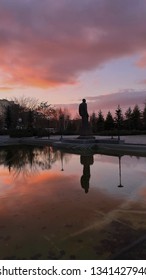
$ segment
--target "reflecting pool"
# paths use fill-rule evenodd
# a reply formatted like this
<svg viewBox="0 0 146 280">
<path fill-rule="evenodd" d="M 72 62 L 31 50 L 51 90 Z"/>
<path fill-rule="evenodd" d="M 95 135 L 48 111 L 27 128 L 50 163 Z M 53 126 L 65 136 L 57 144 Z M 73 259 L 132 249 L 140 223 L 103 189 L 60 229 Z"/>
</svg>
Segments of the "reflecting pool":
<svg viewBox="0 0 146 280">
<path fill-rule="evenodd" d="M 18 147 L 11 147 L 0 149 L 0 259 L 146 259 L 146 157 L 121 156 L 113 156 L 98 154 L 88 154 L 84 155 L 65 153 L 62 151 L 54 150 L 50 147 Z"/>
</svg>

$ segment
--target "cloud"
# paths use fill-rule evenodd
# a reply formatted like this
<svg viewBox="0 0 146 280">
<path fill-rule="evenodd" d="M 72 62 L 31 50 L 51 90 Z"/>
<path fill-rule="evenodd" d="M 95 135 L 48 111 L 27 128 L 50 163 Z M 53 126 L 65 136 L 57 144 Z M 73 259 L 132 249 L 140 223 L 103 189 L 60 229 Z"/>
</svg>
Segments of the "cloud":
<svg viewBox="0 0 146 280">
<path fill-rule="evenodd" d="M 136 104 L 141 105 L 145 103 L 146 99 L 146 90 L 144 91 L 136 91 L 127 89 L 127 90 L 120 91 L 116 93 L 101 95 L 97 97 L 87 97 L 87 101 L 88 100 L 90 104 L 95 104 L 92 106 L 94 106 L 100 109 L 107 109 L 109 110 L 115 108 L 119 105 L 124 108 L 126 108 L 129 106 L 135 106 Z"/>
<path fill-rule="evenodd" d="M 139 84 L 144 84 L 145 86 L 146 82 L 146 79 L 142 79 L 144 80 L 139 81 Z"/>
<path fill-rule="evenodd" d="M 122 108 L 123 112 L 129 108 L 127 107 L 129 107 L 133 108 L 136 104 L 140 106 L 140 107 L 144 106 L 144 105 L 146 101 L 146 90 L 142 91 L 137 91 L 130 89 L 132 90 L 127 89 L 127 90 L 120 91 L 116 93 L 102 95 L 89 97 L 85 97 L 87 101 L 88 109 L 88 110 L 90 114 L 93 112 L 98 113 L 100 109 L 105 115 L 110 110 L 113 114 L 117 108 L 118 104 Z M 62 107 L 67 107 L 70 112 L 74 117 L 78 112 L 78 107 L 80 102 L 79 100 L 79 103 L 69 104 L 60 104 L 57 106 Z"/>
<path fill-rule="evenodd" d="M 0 87 L 0 91 L 3 91 L 1 92 L 5 91 L 9 91 L 13 89 L 12 87 Z"/>
<path fill-rule="evenodd" d="M 62 0 L 58 1 L 50 0 L 28 0 L 24 1 L 14 0 L 0 0 L 0 70 L 3 74 L 3 87 L 6 84 L 12 86 L 17 85 L 38 87 L 43 88 L 64 84 L 72 84 L 76 83 L 80 74 L 86 71 L 92 70 L 113 59 L 143 52 L 146 44 L 145 28 L 146 22 L 146 1 L 128 0 L 123 1 L 119 0 Z"/>
<path fill-rule="evenodd" d="M 146 68 L 146 53 L 143 53 L 143 54 L 139 60 L 136 64 L 139 68 Z"/>
</svg>

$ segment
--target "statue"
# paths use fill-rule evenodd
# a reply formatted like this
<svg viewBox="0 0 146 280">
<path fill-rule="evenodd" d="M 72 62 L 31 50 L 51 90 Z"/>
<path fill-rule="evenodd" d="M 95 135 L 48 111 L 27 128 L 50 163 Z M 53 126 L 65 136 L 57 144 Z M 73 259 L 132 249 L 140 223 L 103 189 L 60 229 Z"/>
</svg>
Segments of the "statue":
<svg viewBox="0 0 146 280">
<path fill-rule="evenodd" d="M 89 119 L 89 115 L 87 110 L 87 106 L 86 99 L 83 99 L 81 104 L 79 106 L 79 114 L 82 118 L 82 124 L 80 130 L 80 136 L 77 138 L 82 139 L 94 139 L 94 135 L 93 137 L 92 132 L 88 119 Z"/>
<path fill-rule="evenodd" d="M 87 106 L 86 99 L 83 99 L 81 104 L 79 106 L 79 114 L 82 118 L 82 128 L 83 130 L 87 130 L 88 128 L 88 122 L 89 114 L 88 116 Z"/>
</svg>

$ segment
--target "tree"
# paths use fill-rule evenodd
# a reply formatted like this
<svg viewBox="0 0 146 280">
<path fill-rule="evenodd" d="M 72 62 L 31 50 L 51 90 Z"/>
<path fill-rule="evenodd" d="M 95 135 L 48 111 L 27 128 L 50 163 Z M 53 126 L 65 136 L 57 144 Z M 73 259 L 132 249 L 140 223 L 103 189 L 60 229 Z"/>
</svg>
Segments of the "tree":
<svg viewBox="0 0 146 280">
<path fill-rule="evenodd" d="M 29 111 L 29 110 L 33 111 L 37 109 L 38 105 L 38 100 L 34 98 L 21 96 L 22 97 L 16 98 L 18 97 L 13 98 L 12 102 L 13 101 L 16 105 L 17 104 L 25 111 Z"/>
<path fill-rule="evenodd" d="M 108 130 L 113 130 L 114 126 L 114 119 L 110 111 L 108 111 L 105 121 L 105 129 Z"/>
<path fill-rule="evenodd" d="M 52 104 L 48 104 L 48 102 L 41 102 L 36 109 L 37 113 L 41 116 L 45 118 L 49 118 L 53 116 L 54 116 L 55 110 L 51 105 Z"/>
<path fill-rule="evenodd" d="M 94 112 L 91 114 L 90 121 L 93 133 L 96 133 L 97 131 L 97 118 L 95 112 Z"/>
<path fill-rule="evenodd" d="M 24 96 L 17 98 L 15 97 L 12 102 L 16 105 L 14 106 L 17 107 L 17 121 L 19 117 L 20 118 L 24 121 L 23 122 L 24 127 L 32 127 L 33 122 L 35 113 L 38 107 L 38 100 L 34 98 L 28 97 L 22 97 Z"/>
<path fill-rule="evenodd" d="M 57 108 L 55 114 L 56 119 L 57 123 L 58 130 L 60 130 L 60 120 L 63 119 L 64 119 L 64 129 L 67 133 L 68 129 L 70 130 L 71 125 L 72 127 L 71 122 L 71 115 L 68 109 L 66 108 Z"/>
<path fill-rule="evenodd" d="M 125 114 L 125 118 L 126 116 L 125 120 L 126 128 L 130 130 L 132 129 L 132 110 L 130 106 L 126 111 Z"/>
<path fill-rule="evenodd" d="M 115 124 L 118 130 L 118 140 L 120 140 L 120 131 L 123 125 L 123 119 L 122 108 L 121 110 L 120 106 L 119 104 L 115 112 Z"/>
<path fill-rule="evenodd" d="M 40 127 L 40 126 L 43 127 L 49 127 L 50 121 L 56 114 L 56 111 L 51 104 L 48 104 L 48 102 L 41 102 L 35 110 L 34 112 L 36 123 L 36 125 Z"/>
<path fill-rule="evenodd" d="M 8 129 L 10 128 L 14 128 L 16 127 L 18 123 L 18 120 L 21 116 L 22 118 L 21 114 L 22 110 L 19 104 L 16 104 L 12 101 L 10 101 L 8 106 L 5 107 L 4 115 L 5 123 L 6 124 Z"/>
<path fill-rule="evenodd" d="M 12 124 L 12 116 L 10 108 L 10 106 L 7 106 L 5 112 L 5 122 L 7 129 L 10 129 Z"/>
<path fill-rule="evenodd" d="M 120 106 L 119 104 L 115 112 L 115 122 L 118 129 L 122 128 L 123 124 L 123 120 L 124 120 L 121 107 Z"/>
<path fill-rule="evenodd" d="M 64 121 L 64 128 L 66 131 L 67 133 L 68 127 L 69 123 L 70 125 L 71 116 L 69 110 L 66 108 L 64 108 L 62 112 L 63 113 Z"/>
<path fill-rule="evenodd" d="M 28 123 L 27 127 L 30 129 L 33 128 L 34 118 L 34 112 L 31 110 L 29 110 L 28 113 Z"/>
<path fill-rule="evenodd" d="M 140 109 L 138 105 L 135 105 L 135 106 L 132 112 L 132 128 L 137 130 L 141 129 L 141 113 Z"/>
<path fill-rule="evenodd" d="M 145 105 L 142 115 L 142 121 L 143 129 L 146 130 L 146 102 Z"/>
<path fill-rule="evenodd" d="M 69 134 L 73 134 L 77 133 L 77 129 L 76 120 L 72 119 L 74 120 L 70 120 L 67 127 L 67 133 Z"/>
<path fill-rule="evenodd" d="M 98 114 L 97 121 L 97 131 L 103 131 L 104 129 L 104 119 L 101 109 Z"/>
</svg>

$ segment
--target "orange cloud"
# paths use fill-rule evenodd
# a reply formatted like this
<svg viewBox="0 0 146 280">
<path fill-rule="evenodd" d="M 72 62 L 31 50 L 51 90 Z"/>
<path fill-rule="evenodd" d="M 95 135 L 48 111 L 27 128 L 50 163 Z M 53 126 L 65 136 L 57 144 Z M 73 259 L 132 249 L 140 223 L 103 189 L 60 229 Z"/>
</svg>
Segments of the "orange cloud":
<svg viewBox="0 0 146 280">
<path fill-rule="evenodd" d="M 2 91 L 8 91 L 14 89 L 11 87 L 0 87 L 0 91 L 4 92 Z"/>
</svg>

